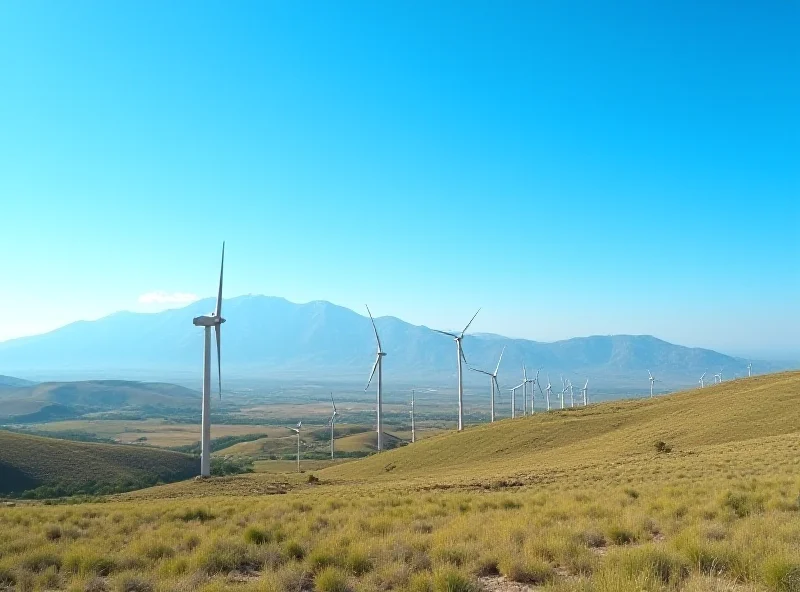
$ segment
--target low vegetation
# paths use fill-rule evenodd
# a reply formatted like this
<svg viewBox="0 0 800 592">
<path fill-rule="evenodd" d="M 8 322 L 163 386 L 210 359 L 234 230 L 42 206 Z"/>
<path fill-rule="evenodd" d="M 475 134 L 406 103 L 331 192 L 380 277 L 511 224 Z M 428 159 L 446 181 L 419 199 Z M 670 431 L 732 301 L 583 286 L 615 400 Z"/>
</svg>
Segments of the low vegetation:
<svg viewBox="0 0 800 592">
<path fill-rule="evenodd" d="M 642 403 L 603 405 L 583 413 L 558 413 L 549 418 L 522 419 L 435 438 L 380 455 L 315 472 L 316 482 L 293 481 L 291 491 L 275 489 L 275 476 L 254 474 L 179 483 L 131 493 L 98 503 L 51 506 L 37 504 L 0 507 L 0 586 L 29 590 L 145 590 L 338 591 L 475 592 L 508 581 L 557 592 L 768 592 L 800 591 L 800 436 L 795 409 L 800 406 L 800 373 L 732 384 L 685 395 L 692 412 L 724 424 L 720 427 L 691 420 L 668 398 L 645 402 L 647 412 L 639 414 Z M 753 402 L 737 390 L 767 388 L 761 399 L 760 419 L 749 410 Z M 459 466 L 458 446 L 464 456 L 477 459 L 475 475 Z M 653 450 L 659 440 L 673 447 L 669 454 Z M 417 448 L 418 465 L 412 467 L 405 458 Z M 440 469 L 446 454 L 458 470 Z M 596 454 L 585 452 L 599 441 L 607 446 Z M 528 438 L 529 450 L 515 449 L 521 438 Z M 731 418 L 739 414 L 748 424 L 740 426 Z M 794 428 L 776 417 L 788 414 Z M 601 430 L 599 416 L 611 425 Z M 609 437 L 617 430 L 623 443 Z"/>
<path fill-rule="evenodd" d="M 199 460 L 188 455 L 144 447 L 75 442 L 27 435 L 0 430 L 0 495 L 9 497 L 48 498 L 79 494 L 92 495 L 115 493 L 190 478 L 198 472 Z"/>
</svg>

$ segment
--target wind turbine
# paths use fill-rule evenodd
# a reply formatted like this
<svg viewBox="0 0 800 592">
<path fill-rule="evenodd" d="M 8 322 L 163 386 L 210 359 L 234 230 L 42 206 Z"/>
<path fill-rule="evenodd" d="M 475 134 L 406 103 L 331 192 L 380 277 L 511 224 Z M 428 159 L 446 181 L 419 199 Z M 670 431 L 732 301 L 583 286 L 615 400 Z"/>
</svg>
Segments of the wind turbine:
<svg viewBox="0 0 800 592">
<path fill-rule="evenodd" d="M 330 419 L 331 435 L 331 440 L 330 444 L 331 452 L 331 458 L 333 461 L 334 457 L 335 421 L 338 414 L 333 397 L 331 392 L 331 399 L 333 411 Z"/>
<path fill-rule="evenodd" d="M 552 391 L 552 386 L 550 382 L 549 375 L 548 373 L 547 378 L 546 397 L 547 407 L 547 411 L 551 411 L 550 399 Z"/>
<path fill-rule="evenodd" d="M 723 381 L 722 376 L 723 369 L 721 368 L 718 374 L 715 374 L 715 384 L 724 382 Z"/>
<path fill-rule="evenodd" d="M 581 390 L 583 399 L 583 407 L 587 406 L 588 402 L 587 394 L 588 388 L 588 377 L 584 386 Z"/>
<path fill-rule="evenodd" d="M 463 392 L 462 369 L 462 360 L 466 362 L 462 346 L 462 341 L 466 331 L 474 320 L 474 319 L 480 311 L 479 309 L 459 335 L 439 330 L 435 330 L 436 332 L 453 337 L 457 345 L 458 382 L 458 431 L 463 431 Z"/>
<path fill-rule="evenodd" d="M 570 398 L 570 407 L 574 409 L 574 395 L 573 386 L 570 379 L 567 380 L 569 390 Z"/>
<path fill-rule="evenodd" d="M 654 383 L 656 382 L 660 382 L 660 380 L 654 378 L 648 369 L 649 378 L 650 382 L 650 396 L 652 399 L 653 395 L 653 391 Z"/>
<path fill-rule="evenodd" d="M 300 432 L 302 421 L 298 421 L 296 428 L 288 428 L 297 434 L 297 472 L 300 473 Z"/>
<path fill-rule="evenodd" d="M 747 367 L 748 371 L 748 377 L 751 377 L 751 371 L 752 363 L 748 363 Z"/>
<path fill-rule="evenodd" d="M 377 350 L 376 359 L 367 385 L 365 391 L 368 389 L 377 369 L 378 374 L 377 387 L 377 452 L 382 451 L 382 358 L 387 355 L 383 351 L 376 327 L 368 305 L 365 305 L 368 311 L 376 339 L 377 345 Z"/>
<path fill-rule="evenodd" d="M 410 413 L 411 419 L 411 431 L 412 435 L 411 438 L 411 442 L 414 443 L 415 441 L 415 423 L 414 412 L 415 396 L 415 392 L 416 391 L 412 390 L 411 405 Z"/>
<path fill-rule="evenodd" d="M 492 373 L 467 365 L 472 370 L 484 374 L 490 377 L 491 389 L 491 422 L 495 422 L 495 393 L 499 391 L 499 386 L 497 383 L 497 374 L 499 370 L 499 366 L 502 360 L 505 348 L 505 345 L 501 352 L 495 371 Z"/>
<path fill-rule="evenodd" d="M 517 390 L 523 386 L 524 385 L 520 384 L 510 389 L 511 393 L 511 399 L 512 411 L 511 415 L 512 419 L 516 417 L 516 411 L 515 394 Z"/>
<path fill-rule="evenodd" d="M 565 409 L 565 404 L 564 399 L 566 392 L 566 385 L 563 376 L 561 376 L 562 388 L 562 390 L 560 394 L 560 403 L 561 409 Z"/>
<path fill-rule="evenodd" d="M 220 325 L 226 321 L 221 315 L 225 245 L 223 241 L 219 286 L 215 311 L 211 314 L 197 317 L 193 319 L 193 325 L 204 328 L 204 353 L 203 378 L 201 432 L 201 477 L 210 477 L 210 463 L 211 451 L 210 446 L 211 436 L 210 413 L 211 383 L 211 328 L 214 327 L 217 348 L 219 391 L 219 395 L 221 400 L 221 366 Z"/>
<path fill-rule="evenodd" d="M 531 394 L 530 398 L 531 404 L 531 414 L 535 414 L 535 393 L 536 387 L 538 383 L 538 377 L 541 369 L 537 369 L 536 376 L 532 379 L 529 380 L 533 385 L 531 389 Z M 539 387 L 540 391 L 541 393 L 541 387 Z"/>
<path fill-rule="evenodd" d="M 707 372 L 704 372 L 701 376 L 699 380 L 699 382 L 701 386 L 701 388 L 704 388 L 704 378 Z"/>
</svg>

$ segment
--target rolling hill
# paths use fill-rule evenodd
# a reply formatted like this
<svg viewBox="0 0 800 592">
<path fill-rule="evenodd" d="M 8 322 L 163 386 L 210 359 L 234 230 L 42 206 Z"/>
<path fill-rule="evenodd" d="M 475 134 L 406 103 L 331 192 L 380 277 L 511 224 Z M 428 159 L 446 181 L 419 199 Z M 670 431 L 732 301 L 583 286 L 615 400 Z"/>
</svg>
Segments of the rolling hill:
<svg viewBox="0 0 800 592">
<path fill-rule="evenodd" d="M 747 447 L 744 443 L 767 437 L 788 437 L 796 448 L 800 443 L 800 371 L 725 382 L 720 385 L 649 399 L 608 403 L 547 413 L 468 428 L 463 433 L 447 432 L 380 455 L 326 469 L 322 474 L 325 478 L 345 481 L 418 479 L 442 482 L 465 479 L 478 481 L 499 476 L 514 477 L 545 469 L 566 470 L 611 462 L 623 464 L 653 457 L 655 442 L 662 441 L 673 448 L 673 456 L 692 454 L 703 448 L 732 444 Z"/>
<path fill-rule="evenodd" d="M 262 296 L 242 296 L 225 301 L 226 319 L 223 362 L 227 371 L 240 377 L 326 379 L 364 379 L 370 368 L 374 346 L 369 319 L 351 310 L 324 301 L 296 304 L 281 298 Z M 77 322 L 45 334 L 0 342 L 0 358 L 6 370 L 33 376 L 89 373 L 131 378 L 167 376 L 200 371 L 201 332 L 191 324 L 191 318 L 214 308 L 210 298 L 182 308 L 151 314 L 120 312 L 98 320 Z M 463 344 L 469 361 L 478 366 L 493 367 L 502 348 L 507 347 L 500 376 L 520 368 L 524 360 L 531 367 L 542 367 L 556 377 L 560 372 L 592 377 L 594 386 L 628 387 L 647 383 L 646 370 L 650 369 L 663 380 L 662 387 L 692 386 L 703 371 L 724 369 L 726 377 L 746 373 L 746 361 L 705 349 L 680 347 L 650 336 L 594 336 L 547 343 L 483 334 L 467 335 Z M 455 373 L 452 341 L 428 328 L 412 325 L 392 316 L 376 319 L 388 356 L 384 375 L 391 381 L 441 383 L 451 381 Z M 759 373 L 775 370 L 775 366 L 760 362 L 753 367 Z M 468 384 L 483 385 L 479 376 L 467 372 Z"/>
<path fill-rule="evenodd" d="M 0 375 L 0 388 L 7 387 L 18 387 L 31 386 L 35 384 L 34 382 L 10 376 Z"/>
<path fill-rule="evenodd" d="M 110 380 L 100 381 L 52 382 L 19 387 L 0 388 L 0 421 L 19 423 L 38 422 L 77 417 L 86 412 L 107 410 L 122 411 L 130 409 L 147 410 L 157 410 L 198 409 L 200 394 L 184 387 L 165 383 L 153 383 Z"/>
<path fill-rule="evenodd" d="M 38 494 L 50 496 L 79 493 L 108 493 L 190 478 L 198 473 L 199 461 L 191 456 L 174 452 L 142 447 L 106 444 L 82 443 L 27 435 L 0 430 L 0 495 L 21 494 L 27 491 L 38 490 Z"/>
</svg>

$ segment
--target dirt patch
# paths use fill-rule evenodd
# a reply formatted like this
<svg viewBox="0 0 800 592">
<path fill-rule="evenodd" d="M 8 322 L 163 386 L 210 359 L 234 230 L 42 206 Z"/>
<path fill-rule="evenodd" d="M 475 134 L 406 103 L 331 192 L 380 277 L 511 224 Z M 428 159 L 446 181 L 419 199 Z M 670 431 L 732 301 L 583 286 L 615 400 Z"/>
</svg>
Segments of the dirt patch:
<svg viewBox="0 0 800 592">
<path fill-rule="evenodd" d="M 483 589 L 487 592 L 530 592 L 544 589 L 542 588 L 511 581 L 503 576 L 488 576 L 479 578 L 480 583 Z"/>
</svg>

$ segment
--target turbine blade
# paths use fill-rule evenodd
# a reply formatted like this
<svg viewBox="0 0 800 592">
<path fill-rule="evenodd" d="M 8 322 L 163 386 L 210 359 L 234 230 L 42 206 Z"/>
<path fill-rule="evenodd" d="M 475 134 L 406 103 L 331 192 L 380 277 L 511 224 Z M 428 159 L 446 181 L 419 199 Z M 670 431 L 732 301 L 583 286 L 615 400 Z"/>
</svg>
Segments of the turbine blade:
<svg viewBox="0 0 800 592">
<path fill-rule="evenodd" d="M 463 337 L 465 333 L 474 320 L 477 315 L 480 311 L 480 307 L 478 310 L 466 326 L 463 331 L 462 331 L 460 336 Z"/>
<path fill-rule="evenodd" d="M 215 333 L 217 349 L 218 359 L 218 370 L 219 392 L 219 397 L 221 401 L 221 357 L 220 328 L 220 324 L 215 324 Z"/>
<path fill-rule="evenodd" d="M 335 414 L 337 410 L 336 409 L 335 403 L 331 391 L 330 395 L 333 409 L 334 413 Z"/>
<path fill-rule="evenodd" d="M 215 316 L 219 317 L 221 314 L 222 298 L 223 282 L 224 260 L 225 247 L 225 243 L 223 241 L 222 250 L 222 254 L 220 272 L 220 276 L 218 292 L 216 307 L 215 312 Z"/>
<path fill-rule="evenodd" d="M 366 391 L 369 387 L 376 371 L 378 364 L 380 360 L 380 356 L 377 356 L 370 375 L 369 381 L 364 390 Z"/>
<path fill-rule="evenodd" d="M 379 351 L 382 352 L 382 348 L 381 344 L 376 327 L 374 322 L 374 318 L 372 317 L 371 312 L 368 306 L 369 305 L 365 305 L 368 311 L 369 316 L 373 327 L 377 342 Z"/>
<path fill-rule="evenodd" d="M 648 374 L 651 380 L 653 379 L 653 377 L 649 370 L 648 369 Z"/>
<path fill-rule="evenodd" d="M 455 338 L 456 340 L 459 336 L 452 333 L 447 332 L 439 330 L 433 329 L 435 332 L 449 336 Z"/>
<path fill-rule="evenodd" d="M 506 346 L 504 346 L 501 352 L 501 355 L 498 361 L 494 374 L 496 376 L 499 369 L 500 364 L 502 360 L 503 354 L 504 356 L 505 347 Z"/>
<path fill-rule="evenodd" d="M 493 376 L 491 373 L 477 368 L 470 366 L 467 364 L 468 369 L 476 372 L 491 376 Z"/>
</svg>

